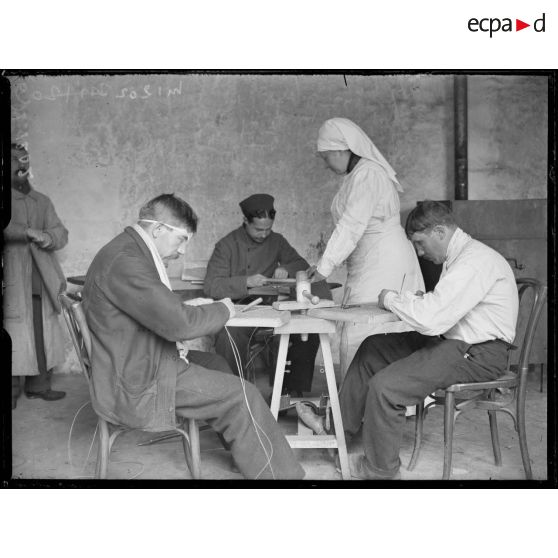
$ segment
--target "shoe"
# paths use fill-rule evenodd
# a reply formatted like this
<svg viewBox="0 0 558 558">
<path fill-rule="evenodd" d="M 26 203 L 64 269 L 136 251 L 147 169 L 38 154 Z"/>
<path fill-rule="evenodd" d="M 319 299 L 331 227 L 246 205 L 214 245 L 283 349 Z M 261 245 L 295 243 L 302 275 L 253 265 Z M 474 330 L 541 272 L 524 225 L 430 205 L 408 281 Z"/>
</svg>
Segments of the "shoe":
<svg viewBox="0 0 558 558">
<path fill-rule="evenodd" d="M 393 480 L 401 480 L 401 474 L 398 470 L 394 475 L 390 476 L 383 476 L 375 473 L 371 471 L 366 465 L 365 459 L 366 459 L 364 455 L 358 455 L 355 460 L 350 463 L 351 475 L 354 478 L 358 480 L 382 480 L 386 481 Z"/>
<path fill-rule="evenodd" d="M 323 434 L 327 434 L 326 430 L 324 427 L 324 417 L 320 417 L 313 411 L 311 406 L 307 403 L 298 401 L 295 406 L 298 416 L 301 421 L 307 426 L 314 431 L 314 433 L 319 435 Z"/>
<path fill-rule="evenodd" d="M 46 401 L 54 401 L 62 399 L 66 396 L 66 392 L 62 391 L 57 391 L 49 389 L 44 391 L 38 392 L 26 392 L 26 396 L 31 399 L 40 398 Z"/>
</svg>

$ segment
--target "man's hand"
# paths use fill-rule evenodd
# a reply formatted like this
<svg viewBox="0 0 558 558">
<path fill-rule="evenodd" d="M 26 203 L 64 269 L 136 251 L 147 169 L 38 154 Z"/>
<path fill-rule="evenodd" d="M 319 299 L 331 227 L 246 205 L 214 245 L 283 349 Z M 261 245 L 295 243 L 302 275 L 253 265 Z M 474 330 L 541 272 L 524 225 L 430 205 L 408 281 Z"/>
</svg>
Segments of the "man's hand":
<svg viewBox="0 0 558 558">
<path fill-rule="evenodd" d="M 313 265 L 308 268 L 306 272 L 308 276 L 308 277 L 312 283 L 315 282 L 321 281 L 326 279 L 326 277 L 322 275 L 317 271 L 317 267 Z"/>
<path fill-rule="evenodd" d="M 28 228 L 26 232 L 27 237 L 33 242 L 41 242 L 44 240 L 44 236 L 42 232 L 42 231 L 36 229 Z"/>
<path fill-rule="evenodd" d="M 378 304 L 380 308 L 388 309 L 384 304 L 384 300 L 387 293 L 392 292 L 397 294 L 397 291 L 388 289 L 382 289 L 379 296 L 378 300 Z"/>
<path fill-rule="evenodd" d="M 248 288 L 256 287 L 260 287 L 263 286 L 268 279 L 267 277 L 261 274 L 255 274 L 257 275 L 248 276 L 246 282 Z"/>
<path fill-rule="evenodd" d="M 280 279 L 284 279 L 288 278 L 288 272 L 285 268 L 281 267 L 277 267 L 274 272 L 273 274 L 273 278 Z"/>
<path fill-rule="evenodd" d="M 27 236 L 32 242 L 36 243 L 39 247 L 44 248 L 48 247 L 52 243 L 51 238 L 48 234 L 36 229 L 29 228 L 26 232 Z"/>
</svg>

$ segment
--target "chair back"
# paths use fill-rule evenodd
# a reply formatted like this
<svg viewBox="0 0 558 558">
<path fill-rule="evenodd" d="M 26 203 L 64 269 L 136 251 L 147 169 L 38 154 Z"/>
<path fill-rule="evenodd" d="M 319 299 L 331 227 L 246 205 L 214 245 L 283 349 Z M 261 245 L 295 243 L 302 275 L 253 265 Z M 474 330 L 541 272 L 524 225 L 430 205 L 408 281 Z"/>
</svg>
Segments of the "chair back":
<svg viewBox="0 0 558 558">
<path fill-rule="evenodd" d="M 528 370 L 531 350 L 537 327 L 542 310 L 547 298 L 547 286 L 536 279 L 532 278 L 517 278 L 516 281 L 518 288 L 519 301 L 520 305 L 528 300 L 527 293 L 532 291 L 532 300 L 527 313 L 527 318 L 526 325 L 522 342 L 520 346 L 520 352 L 517 370 L 520 377 L 526 376 Z M 519 334 L 517 332 L 516 339 Z"/>
<path fill-rule="evenodd" d="M 67 326 L 79 361 L 82 372 L 89 385 L 91 378 L 91 361 L 90 357 L 91 351 L 91 337 L 82 306 L 82 302 L 72 297 L 66 293 L 59 294 L 59 299 Z"/>
</svg>

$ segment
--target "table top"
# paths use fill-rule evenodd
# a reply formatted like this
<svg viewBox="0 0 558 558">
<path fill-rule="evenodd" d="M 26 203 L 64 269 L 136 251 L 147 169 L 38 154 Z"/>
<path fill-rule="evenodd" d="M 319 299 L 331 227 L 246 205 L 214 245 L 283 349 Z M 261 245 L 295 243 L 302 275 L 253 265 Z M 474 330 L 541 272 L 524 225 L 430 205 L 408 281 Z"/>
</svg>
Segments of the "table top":
<svg viewBox="0 0 558 558">
<path fill-rule="evenodd" d="M 232 327 L 270 327 L 274 328 L 274 333 L 279 334 L 304 333 L 335 333 L 335 324 L 333 321 L 310 316 L 306 314 L 292 313 L 288 311 L 280 311 L 268 306 L 259 306 L 253 307 L 245 312 L 240 311 L 246 306 L 234 305 L 238 313 L 225 324 Z"/>
<path fill-rule="evenodd" d="M 226 326 L 237 327 L 270 327 L 275 328 L 289 322 L 291 316 L 289 311 L 278 311 L 269 306 L 258 306 L 252 307 L 245 312 L 241 311 L 247 305 L 234 305 L 237 312 L 235 316 L 227 321 Z"/>
<path fill-rule="evenodd" d="M 325 319 L 344 322 L 360 323 L 373 325 L 377 325 L 390 322 L 395 322 L 400 321 L 399 317 L 390 311 L 381 308 L 375 303 L 366 303 L 355 307 L 343 308 L 339 306 L 328 308 L 315 308 L 307 310 L 308 316 Z"/>
<path fill-rule="evenodd" d="M 289 312 L 290 316 L 290 320 L 286 323 L 274 329 L 274 334 L 297 334 L 328 333 L 333 334 L 336 330 L 335 324 L 333 321 L 311 316 L 308 314 Z"/>
</svg>

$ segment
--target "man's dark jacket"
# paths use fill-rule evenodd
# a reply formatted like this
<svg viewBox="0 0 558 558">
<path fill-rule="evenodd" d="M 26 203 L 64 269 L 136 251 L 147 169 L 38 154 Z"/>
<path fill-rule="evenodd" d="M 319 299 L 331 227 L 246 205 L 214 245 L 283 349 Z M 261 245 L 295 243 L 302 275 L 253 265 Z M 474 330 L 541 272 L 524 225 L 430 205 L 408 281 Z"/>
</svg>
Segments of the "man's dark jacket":
<svg viewBox="0 0 558 558">
<path fill-rule="evenodd" d="M 192 339 L 219 331 L 229 319 L 229 310 L 223 303 L 217 303 L 196 307 L 183 305 L 180 296 L 172 292 L 161 282 L 151 254 L 146 244 L 133 228 L 129 227 L 101 249 L 94 259 L 87 273 L 83 294 L 85 315 L 92 335 L 92 401 L 94 409 L 100 416 L 113 423 L 156 431 L 175 426 L 175 394 L 177 373 L 188 365 L 178 357 L 175 341 Z"/>
<path fill-rule="evenodd" d="M 297 271 L 306 270 L 309 266 L 308 262 L 302 257 L 298 253 L 281 234 L 272 231 L 263 243 L 258 243 L 251 239 L 243 225 L 228 234 L 216 243 L 213 253 L 208 263 L 204 286 L 205 295 L 215 298 L 229 297 L 234 300 L 241 299 L 249 294 L 245 279 L 250 275 L 261 274 L 267 277 L 272 277 L 275 270 L 279 266 L 286 269 L 289 277 L 294 278 Z M 325 282 L 312 283 L 311 292 L 322 298 L 332 299 L 331 294 Z"/>
</svg>

